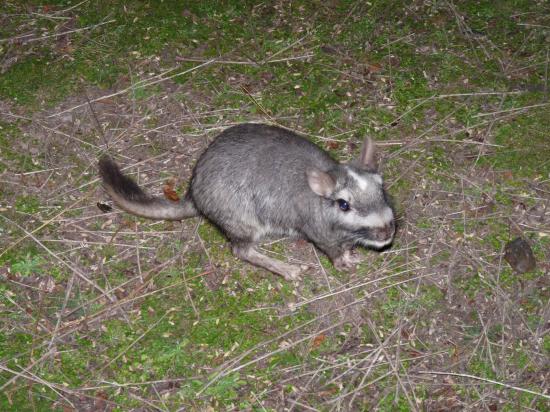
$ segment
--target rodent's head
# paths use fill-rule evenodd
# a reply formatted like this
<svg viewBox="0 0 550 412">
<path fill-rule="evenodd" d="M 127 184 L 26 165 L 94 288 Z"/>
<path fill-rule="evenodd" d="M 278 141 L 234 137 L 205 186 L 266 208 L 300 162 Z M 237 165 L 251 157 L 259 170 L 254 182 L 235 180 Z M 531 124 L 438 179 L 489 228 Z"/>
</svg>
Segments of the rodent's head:
<svg viewBox="0 0 550 412">
<path fill-rule="evenodd" d="M 377 169 L 375 158 L 375 150 L 373 142 L 367 137 L 363 146 L 360 157 L 353 164 L 341 165 L 337 168 L 326 172 L 312 168 L 307 170 L 307 177 L 309 186 L 314 193 L 329 201 L 327 214 L 331 216 L 330 220 L 334 230 L 345 233 L 345 242 L 376 248 L 382 248 L 392 243 L 395 232 L 395 220 L 393 210 L 389 202 L 383 186 L 383 180 Z"/>
</svg>

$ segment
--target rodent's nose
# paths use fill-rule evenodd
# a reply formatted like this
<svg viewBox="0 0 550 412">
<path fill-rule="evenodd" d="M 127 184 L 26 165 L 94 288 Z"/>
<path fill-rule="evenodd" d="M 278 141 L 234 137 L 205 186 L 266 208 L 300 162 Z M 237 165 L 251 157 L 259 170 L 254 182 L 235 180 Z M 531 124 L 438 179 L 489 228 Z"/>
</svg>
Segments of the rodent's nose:
<svg viewBox="0 0 550 412">
<path fill-rule="evenodd" d="M 395 230 L 395 225 L 393 221 L 390 222 L 390 223 L 381 228 L 375 228 L 372 232 L 373 235 L 375 239 L 373 240 L 381 241 L 385 241 L 390 239 L 393 237 Z"/>
</svg>

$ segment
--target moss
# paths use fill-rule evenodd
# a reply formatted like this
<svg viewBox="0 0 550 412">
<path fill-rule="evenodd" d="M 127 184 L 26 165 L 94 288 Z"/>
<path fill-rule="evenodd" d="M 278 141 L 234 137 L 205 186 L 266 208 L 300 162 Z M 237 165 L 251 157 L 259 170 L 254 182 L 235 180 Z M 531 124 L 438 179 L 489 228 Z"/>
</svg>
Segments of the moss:
<svg viewBox="0 0 550 412">
<path fill-rule="evenodd" d="M 21 196 L 17 198 L 14 206 L 16 210 L 23 213 L 32 214 L 38 212 L 40 205 L 40 201 L 37 197 L 31 196 Z"/>
<path fill-rule="evenodd" d="M 30 152 L 23 150 L 22 146 L 16 144 L 25 140 L 26 138 L 21 131 L 18 123 L 8 123 L 0 121 L 0 172 L 8 170 L 16 170 L 22 173 L 32 171 L 37 169 L 40 167 L 35 163 L 39 158 L 37 155 L 35 161 L 33 161 L 33 156 Z"/>
<path fill-rule="evenodd" d="M 388 161 L 384 166 L 387 180 L 398 179 L 392 188 L 405 224 L 392 252 L 370 256 L 354 273 L 340 273 L 321 255 L 333 283 L 345 287 L 382 269 L 385 275 L 411 269 L 400 278 L 380 279 L 372 289 L 357 291 L 356 299 L 383 287 L 366 301 L 361 318 L 373 320 L 378 330 L 345 321 L 344 335 L 328 335 L 314 347 L 307 341 L 215 382 L 212 371 L 243 354 L 242 364 L 284 346 L 279 336 L 315 318 L 305 307 L 288 314 L 288 303 L 313 298 L 327 287 L 308 274 L 298 286 L 234 259 L 223 233 L 205 221 L 196 229 L 205 247 L 187 239 L 183 245 L 174 234 L 147 237 L 148 247 L 140 256 L 141 270 L 155 273 L 147 286 L 139 283 L 132 250 L 114 242 L 70 251 L 51 249 L 102 286 L 128 284 L 116 293 L 117 303 L 138 291 L 140 297 L 118 309 L 83 282 L 77 282 L 67 301 L 67 310 L 75 310 L 60 326 L 101 313 L 101 325 L 87 324 L 56 343 L 59 356 L 32 370 L 43 379 L 77 388 L 100 380 L 119 383 L 103 391 L 122 411 L 144 407 L 140 397 L 163 409 L 222 410 L 283 408 L 271 390 L 296 367 L 308 373 L 330 362 L 355 362 L 364 345 L 378 345 L 377 334 L 406 341 L 406 334 L 392 335 L 396 328 L 413 321 L 416 337 L 409 341 L 441 354 L 449 349 L 446 342 L 430 339 L 429 329 L 438 315 L 460 315 L 457 307 L 447 308 L 443 287 L 455 288 L 452 296 L 483 297 L 489 302 L 501 293 L 513 297 L 520 288 L 538 286 L 516 306 L 532 331 L 541 325 L 541 310 L 549 292 L 540 285 L 544 269 L 517 276 L 498 255 L 510 237 L 510 222 L 520 202 L 528 210 L 539 205 L 542 194 L 532 195 L 529 187 L 549 179 L 547 106 L 522 109 L 543 102 L 544 65 L 532 65 L 547 58 L 544 30 L 522 28 L 517 21 L 538 22 L 539 11 L 534 1 L 503 1 L 497 8 L 489 1 L 442 3 L 379 0 L 371 2 L 339 1 L 332 6 L 304 1 L 272 3 L 230 1 L 178 2 L 174 0 L 130 2 L 90 0 L 68 11 L 64 17 L 74 17 L 75 32 L 69 36 L 69 48 L 59 49 L 56 36 L 27 44 L 0 43 L 1 52 L 17 58 L 0 79 L 0 96 L 12 111 L 34 120 L 0 121 L 0 171 L 3 185 L 25 172 L 51 168 L 49 154 L 34 155 L 24 148 L 37 142 L 23 132 L 66 95 L 76 95 L 89 88 L 118 92 L 173 67 L 172 75 L 192 68 L 200 63 L 183 61 L 187 57 L 258 62 L 240 65 L 217 63 L 173 79 L 179 92 L 168 96 L 198 118 L 202 130 L 243 121 L 268 119 L 317 136 L 311 139 L 339 159 L 352 159 L 360 148 L 353 146 L 367 135 L 391 145 L 380 148 Z M 19 370 L 40 357 L 52 334 L 30 325 L 31 319 L 57 319 L 72 273 L 58 266 L 29 238 L 0 257 L 1 264 L 26 277 L 52 275 L 57 287 L 34 302 L 28 290 L 9 281 L 0 283 L 0 305 L 7 325 L 0 336 L 0 353 L 7 366 Z M 506 381 L 494 373 L 478 338 L 485 333 L 477 313 L 465 311 L 460 328 L 446 324 L 455 348 L 447 358 L 432 357 L 435 366 L 462 360 L 467 372 Z M 11 16 L 0 29 L 0 38 L 14 38 L 22 29 L 53 34 L 62 29 L 57 20 L 43 16 L 75 6 L 75 1 L 7 2 L 7 11 Z M 46 221 L 51 192 L 27 192 L 23 186 L 9 185 L 1 191 L 14 207 L 6 210 L 11 219 L 33 231 L 34 219 Z M 396 383 L 392 374 L 359 393 L 352 408 L 409 410 L 408 401 L 393 390 Z M 10 401 L 0 398 L 0 410 L 25 409 L 32 398 L 34 410 L 49 410 L 58 396 L 41 384 L 10 386 Z M 159 84 L 135 89 L 120 98 L 150 116 L 140 124 L 149 129 L 161 126 L 164 119 L 148 106 L 169 88 Z M 40 239 L 64 239 L 67 221 L 76 220 L 89 231 L 100 231 L 106 221 L 89 222 L 89 208 L 68 211 L 35 235 Z M 535 377 L 540 370 L 530 357 L 541 348 L 518 346 L 504 348 L 497 368 L 525 370 Z M 446 269 L 450 258 L 459 260 L 450 270 L 452 285 L 443 285 L 440 278 L 407 282 L 416 265 Z M 443 203 L 455 217 L 459 196 L 469 204 L 482 206 L 488 193 L 495 204 L 487 215 L 455 219 L 446 215 Z M 334 383 L 299 398 L 311 408 L 322 409 L 343 390 Z M 436 255 L 425 256 L 419 239 L 433 239 L 436 232 L 454 238 L 453 231 L 464 235 L 464 243 L 435 242 Z M 164 141 L 131 136 L 145 157 L 167 152 Z M 550 240 L 531 227 L 525 234 L 531 238 L 537 261 L 545 261 Z M 475 404 L 480 394 L 461 381 L 452 386 L 464 405 Z M 88 146 L 82 156 L 66 156 L 60 160 L 84 170 L 96 153 Z M 531 396 L 502 391 L 503 400 L 514 398 L 515 405 L 543 409 Z M 319 333 L 319 320 L 284 338 L 290 341 Z M 432 387 L 423 384 L 411 388 L 417 399 L 433 401 Z M 179 386 L 158 394 L 150 381 L 174 379 Z M 488 340 L 496 342 L 511 325 L 490 325 Z M 76 173 L 68 177 L 73 186 L 92 183 L 92 176 Z M 453 195 L 422 210 L 420 203 L 429 204 L 432 193 Z M 404 374 L 420 365 L 414 357 L 399 364 Z M 328 368 L 313 379 L 330 381 L 338 371 Z M 478 92 L 520 90 L 523 94 L 487 96 Z M 477 160 L 479 145 L 485 137 L 495 141 Z M 184 256 L 156 273 L 156 267 L 179 254 L 183 246 Z M 161 224 L 139 226 L 144 231 L 181 227 Z M 465 254 L 478 251 L 484 264 L 474 265 Z M 373 380 L 390 370 L 384 365 L 371 369 Z M 283 392 L 291 399 L 300 388 L 283 384 Z M 79 137 L 95 146 L 98 141 L 95 131 Z M 197 125 L 182 124 L 181 133 L 197 133 Z M 274 253 L 286 253 L 284 243 L 269 246 Z M 262 63 L 276 52 L 283 62 Z M 338 144 L 326 143 L 325 136 L 338 136 Z M 542 351 L 549 353 L 550 344 L 544 336 Z M 345 388 L 355 389 L 358 382 L 350 379 Z M 527 380 L 520 385 L 541 391 Z M 124 235 L 125 243 L 135 241 L 134 235 Z M 2 372 L 0 385 L 12 376 Z M 434 207 L 442 214 L 425 216 Z M 5 232 L 15 240 L 23 233 Z M 221 115 L 209 111 L 232 108 Z M 466 34 L 458 21 L 473 30 Z M 483 122 L 490 126 L 477 135 Z M 504 76 L 501 63 L 510 64 Z M 455 133 L 466 126 L 474 131 Z M 497 119 L 487 114 L 502 111 Z"/>
</svg>

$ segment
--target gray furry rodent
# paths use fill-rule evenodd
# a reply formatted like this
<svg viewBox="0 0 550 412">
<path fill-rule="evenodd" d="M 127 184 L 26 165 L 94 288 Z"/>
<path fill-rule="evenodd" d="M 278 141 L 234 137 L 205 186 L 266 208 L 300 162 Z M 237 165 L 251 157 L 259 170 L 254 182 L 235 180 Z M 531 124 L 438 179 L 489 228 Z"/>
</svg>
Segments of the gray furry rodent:
<svg viewBox="0 0 550 412">
<path fill-rule="evenodd" d="M 152 219 L 178 220 L 203 215 L 220 228 L 231 242 L 233 253 L 240 258 L 291 280 L 300 278 L 301 268 L 264 255 L 255 249 L 256 245 L 271 238 L 288 236 L 308 239 L 327 255 L 338 269 L 351 268 L 356 261 L 350 250 L 356 245 L 381 248 L 391 244 L 395 232 L 394 213 L 388 202 L 381 176 L 377 173 L 373 142 L 366 138 L 359 158 L 351 164 L 340 164 L 313 143 L 283 128 L 257 124 L 242 124 L 225 130 L 208 147 L 196 163 L 188 192 L 180 202 L 149 196 L 132 180 L 121 173 L 117 165 L 108 157 L 100 158 L 99 169 L 106 190 L 117 205 L 129 213 Z"/>
</svg>

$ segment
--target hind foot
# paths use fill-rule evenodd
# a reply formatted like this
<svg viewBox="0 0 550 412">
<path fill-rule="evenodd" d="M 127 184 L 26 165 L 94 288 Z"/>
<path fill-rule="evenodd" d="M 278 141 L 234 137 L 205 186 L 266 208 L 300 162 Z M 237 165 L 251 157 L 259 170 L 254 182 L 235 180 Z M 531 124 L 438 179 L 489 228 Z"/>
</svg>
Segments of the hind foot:
<svg viewBox="0 0 550 412">
<path fill-rule="evenodd" d="M 303 270 L 298 266 L 292 265 L 278 260 L 262 254 L 257 251 L 250 244 L 238 245 L 233 245 L 233 251 L 234 255 L 254 265 L 268 270 L 283 277 L 289 281 L 299 280 Z"/>
</svg>

